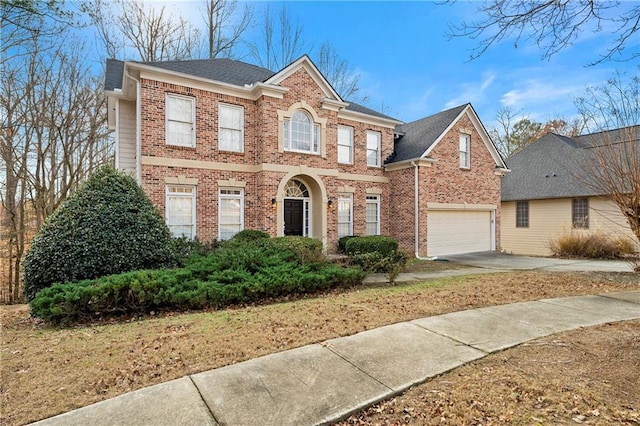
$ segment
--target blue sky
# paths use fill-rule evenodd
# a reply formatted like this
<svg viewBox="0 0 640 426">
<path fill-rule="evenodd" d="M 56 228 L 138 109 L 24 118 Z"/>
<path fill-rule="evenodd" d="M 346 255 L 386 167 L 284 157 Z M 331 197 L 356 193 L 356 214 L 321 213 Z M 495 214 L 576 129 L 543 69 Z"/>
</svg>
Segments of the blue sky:
<svg viewBox="0 0 640 426">
<path fill-rule="evenodd" d="M 601 85 L 618 69 L 631 72 L 637 69 L 637 62 L 610 62 L 594 66 L 585 66 L 597 58 L 598 52 L 603 52 L 612 36 L 604 32 L 594 34 L 590 31 L 583 32 L 573 45 L 548 60 L 541 59 L 542 51 L 535 46 L 522 43 L 516 49 L 510 40 L 493 47 L 477 60 L 469 61 L 470 50 L 476 45 L 476 41 L 465 38 L 446 39 L 448 23 L 456 24 L 474 18 L 478 2 L 443 4 L 426 1 L 402 2 L 376 1 L 335 2 L 327 1 L 287 1 L 286 5 L 291 16 L 302 25 L 306 42 L 317 47 L 325 41 L 330 41 L 340 56 L 346 59 L 360 75 L 361 88 L 370 96 L 369 106 L 378 110 L 383 106 L 386 113 L 408 122 L 470 101 L 487 127 L 492 127 L 497 111 L 506 105 L 534 120 L 543 122 L 552 118 L 570 118 L 576 114 L 572 101 L 589 85 Z M 176 2 L 173 6 L 190 14 L 200 6 L 188 0 Z M 255 2 L 257 12 L 269 2 Z M 622 4 L 621 8 L 630 7 L 631 3 Z"/>
</svg>

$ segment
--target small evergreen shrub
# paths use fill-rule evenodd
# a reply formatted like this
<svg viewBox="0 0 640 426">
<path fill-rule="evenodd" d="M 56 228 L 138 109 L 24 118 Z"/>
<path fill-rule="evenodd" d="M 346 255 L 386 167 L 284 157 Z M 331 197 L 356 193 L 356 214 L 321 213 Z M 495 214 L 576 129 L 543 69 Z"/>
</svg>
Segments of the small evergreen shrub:
<svg viewBox="0 0 640 426">
<path fill-rule="evenodd" d="M 358 237 L 354 235 L 348 235 L 350 236 L 345 236 L 338 239 L 338 252 L 341 253 L 346 253 L 346 245 L 347 241 L 348 241 L 353 238 L 354 238 Z"/>
<path fill-rule="evenodd" d="M 377 253 L 384 256 L 394 253 L 398 250 L 398 241 L 390 237 L 377 235 L 375 236 L 364 236 L 351 238 L 346 241 L 345 246 L 345 250 L 346 254 L 351 255 L 370 253 Z"/>
<path fill-rule="evenodd" d="M 302 264 L 322 262 L 326 261 L 323 251 L 323 246 L 321 241 L 312 238 L 297 236 L 289 236 L 285 237 L 278 237 L 267 240 L 261 241 L 261 246 L 267 248 L 273 249 L 280 251 L 290 252 L 298 262 Z"/>
<path fill-rule="evenodd" d="M 71 282 L 138 269 L 158 268 L 177 264 L 178 260 L 172 242 L 171 235 L 162 217 L 140 187 L 132 177 L 108 166 L 99 169 L 49 217 L 33 240 L 24 262 L 24 292 L 27 300 L 32 300 L 37 292 L 56 283 Z"/>
<path fill-rule="evenodd" d="M 270 235 L 265 231 L 257 230 L 246 229 L 239 232 L 232 237 L 232 240 L 238 242 L 249 242 L 256 241 L 264 239 L 269 239 Z"/>
<path fill-rule="evenodd" d="M 599 259 L 611 259 L 627 257 L 633 254 L 635 249 L 633 242 L 629 239 L 624 237 L 616 237 L 608 235 L 602 232 L 573 232 L 563 234 L 550 242 L 550 248 L 554 256 L 563 257 L 575 257 Z"/>
</svg>

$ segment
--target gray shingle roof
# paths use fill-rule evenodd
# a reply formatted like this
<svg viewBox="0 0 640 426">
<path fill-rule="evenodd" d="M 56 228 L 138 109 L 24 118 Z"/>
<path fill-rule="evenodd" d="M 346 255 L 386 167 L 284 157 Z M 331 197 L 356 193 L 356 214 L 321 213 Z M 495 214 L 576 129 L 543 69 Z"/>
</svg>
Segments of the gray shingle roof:
<svg viewBox="0 0 640 426">
<path fill-rule="evenodd" d="M 394 154 L 386 163 L 392 163 L 421 157 L 424 153 L 438 138 L 469 104 L 468 103 L 454 108 L 449 109 L 413 122 L 407 123 L 396 127 L 396 133 L 403 134 L 400 138 L 396 140 Z"/>
<path fill-rule="evenodd" d="M 270 70 L 240 61 L 223 58 L 211 59 L 153 62 L 135 62 L 145 65 L 221 82 L 239 86 L 249 85 L 259 82 L 264 82 L 277 73 Z M 111 91 L 115 88 L 122 88 L 124 62 L 108 58 L 105 75 L 105 91 Z M 387 119 L 395 120 L 395 119 L 379 112 L 350 101 L 347 110 Z"/>
<path fill-rule="evenodd" d="M 583 183 L 584 179 L 580 177 L 581 164 L 592 159 L 590 150 L 580 149 L 577 141 L 571 138 L 549 133 L 508 158 L 507 162 L 511 171 L 502 178 L 502 201 L 509 201 L 543 199 L 571 197 L 579 197 L 599 195 L 596 191 Z"/>
</svg>

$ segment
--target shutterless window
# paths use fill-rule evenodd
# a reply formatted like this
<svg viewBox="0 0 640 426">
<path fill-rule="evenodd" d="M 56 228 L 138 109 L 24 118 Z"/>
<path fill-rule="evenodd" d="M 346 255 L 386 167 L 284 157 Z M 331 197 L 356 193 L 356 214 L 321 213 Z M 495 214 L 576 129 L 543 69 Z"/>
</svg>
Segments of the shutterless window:
<svg viewBox="0 0 640 426">
<path fill-rule="evenodd" d="M 572 200 L 572 220 L 574 228 L 589 228 L 589 207 L 587 198 L 578 198 Z"/>
<path fill-rule="evenodd" d="M 470 136 L 465 134 L 461 134 L 459 141 L 459 148 L 460 168 L 470 168 Z"/>
<path fill-rule="evenodd" d="M 196 233 L 195 224 L 195 187 L 191 186 L 166 186 L 166 222 L 172 234 L 176 237 L 186 236 L 189 240 L 195 238 Z"/>
<path fill-rule="evenodd" d="M 516 203 L 516 227 L 529 227 L 529 201 L 521 201 Z"/>
<path fill-rule="evenodd" d="M 353 128 L 346 126 L 342 126 L 338 125 L 338 162 L 345 164 L 353 164 Z"/>
<path fill-rule="evenodd" d="M 219 196 L 219 227 L 218 238 L 221 240 L 228 240 L 243 229 L 244 221 L 244 193 L 243 189 L 220 189 Z"/>
<path fill-rule="evenodd" d="M 353 235 L 353 210 L 352 195 L 339 195 L 338 198 L 337 208 L 338 218 L 338 238 L 349 235 Z"/>
<path fill-rule="evenodd" d="M 366 235 L 380 235 L 380 200 L 379 196 L 372 196 L 368 195 L 366 198 Z"/>
<path fill-rule="evenodd" d="M 381 135 L 379 132 L 369 131 L 367 133 L 367 166 L 381 166 Z"/>
<path fill-rule="evenodd" d="M 219 103 L 219 110 L 218 143 L 219 150 L 239 152 L 243 152 L 244 146 L 244 107 Z"/>
<path fill-rule="evenodd" d="M 195 98 L 170 94 L 166 94 L 165 100 L 166 110 L 165 115 L 166 123 L 166 144 L 190 147 L 195 147 Z"/>
<path fill-rule="evenodd" d="M 304 152 L 317 154 L 319 151 L 320 125 L 314 123 L 311 117 L 306 113 L 302 111 L 296 111 L 291 118 L 284 120 L 283 126 L 284 146 L 285 150 L 290 151 Z"/>
</svg>

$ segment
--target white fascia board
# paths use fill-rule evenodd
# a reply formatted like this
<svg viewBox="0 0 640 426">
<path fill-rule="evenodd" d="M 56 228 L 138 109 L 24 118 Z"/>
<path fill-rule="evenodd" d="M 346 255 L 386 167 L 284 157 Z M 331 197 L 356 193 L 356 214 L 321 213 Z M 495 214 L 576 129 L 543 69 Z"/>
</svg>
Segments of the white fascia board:
<svg viewBox="0 0 640 426">
<path fill-rule="evenodd" d="M 397 120 L 386 118 L 374 116 L 367 114 L 362 113 L 344 109 L 338 112 L 338 118 L 355 121 L 367 124 L 390 128 L 394 129 L 398 125 L 405 124 L 402 122 Z"/>
<path fill-rule="evenodd" d="M 313 63 L 306 54 L 281 70 L 265 81 L 266 84 L 277 85 L 300 69 L 305 69 L 309 75 L 322 90 L 326 97 L 332 99 L 342 102 L 343 100 Z"/>
<path fill-rule="evenodd" d="M 384 168 L 386 172 L 400 170 L 416 166 L 424 166 L 431 167 L 435 163 L 439 161 L 438 159 L 420 157 L 422 158 L 417 158 L 405 160 L 398 162 L 386 164 Z"/>
</svg>

